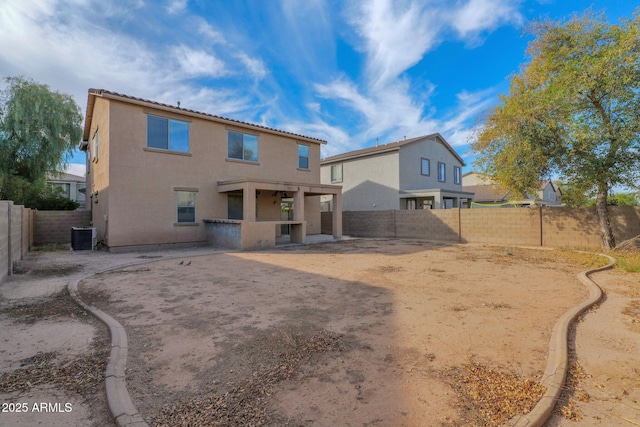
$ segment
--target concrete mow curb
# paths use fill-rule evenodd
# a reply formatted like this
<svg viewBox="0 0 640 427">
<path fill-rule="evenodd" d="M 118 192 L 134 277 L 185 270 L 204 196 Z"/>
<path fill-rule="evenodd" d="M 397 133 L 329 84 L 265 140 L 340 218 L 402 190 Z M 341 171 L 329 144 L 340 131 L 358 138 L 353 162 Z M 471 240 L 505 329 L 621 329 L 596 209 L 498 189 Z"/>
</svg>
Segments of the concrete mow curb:
<svg viewBox="0 0 640 427">
<path fill-rule="evenodd" d="M 98 274 L 142 264 L 154 261 L 145 260 L 120 265 L 93 272 L 68 283 L 68 292 L 75 302 L 96 317 L 109 328 L 111 339 L 111 349 L 105 375 L 105 383 L 108 406 L 111 413 L 119 427 L 149 427 L 132 402 L 126 386 L 125 372 L 126 368 L 128 347 L 126 332 L 122 325 L 113 318 L 95 307 L 88 305 L 81 300 L 78 294 L 78 286 L 81 281 Z"/>
<path fill-rule="evenodd" d="M 610 262 L 606 266 L 581 272 L 577 277 L 589 290 L 589 297 L 579 305 L 568 310 L 555 324 L 552 332 L 547 366 L 542 378 L 541 384 L 546 387 L 546 392 L 531 412 L 523 416 L 515 423 L 513 427 L 541 427 L 550 416 L 564 389 L 565 382 L 568 369 L 568 336 L 571 325 L 580 314 L 601 300 L 602 296 L 602 291 L 595 281 L 590 278 L 591 274 L 612 268 L 615 263 L 615 259 L 609 255 L 599 254 L 609 259 Z"/>
<path fill-rule="evenodd" d="M 532 411 L 518 419 L 513 427 L 541 427 L 550 416 L 564 388 L 568 366 L 568 334 L 571 325 L 580 314 L 601 300 L 603 291 L 589 276 L 594 273 L 612 268 L 615 263 L 615 258 L 600 253 L 610 261 L 606 266 L 581 272 L 577 277 L 589 289 L 589 297 L 582 303 L 568 310 L 555 324 L 552 331 L 548 360 L 541 382 L 546 388 L 546 392 Z M 109 329 L 111 337 L 111 350 L 105 376 L 106 393 L 109 408 L 116 422 L 119 427 L 149 427 L 132 402 L 126 386 L 125 374 L 128 348 L 126 332 L 122 325 L 113 318 L 100 310 L 83 302 L 78 295 L 78 286 L 81 281 L 98 274 L 129 267 L 159 261 L 157 260 L 145 260 L 124 264 L 95 271 L 70 282 L 67 287 L 70 295 L 76 303 L 102 321 Z M 184 258 L 184 255 L 165 257 L 163 260 Z M 192 254 L 190 257 L 208 255 L 206 254 Z"/>
</svg>

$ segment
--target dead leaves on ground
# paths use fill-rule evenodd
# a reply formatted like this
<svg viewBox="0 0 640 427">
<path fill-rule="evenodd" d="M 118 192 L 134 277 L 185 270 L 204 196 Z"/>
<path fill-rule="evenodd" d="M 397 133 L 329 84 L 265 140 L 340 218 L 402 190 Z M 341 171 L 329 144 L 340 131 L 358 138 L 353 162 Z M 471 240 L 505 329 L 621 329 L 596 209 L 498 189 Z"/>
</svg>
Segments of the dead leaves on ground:
<svg viewBox="0 0 640 427">
<path fill-rule="evenodd" d="M 58 352 L 39 353 L 22 361 L 22 367 L 12 372 L 0 374 L 0 393 L 9 393 L 19 391 L 23 392 L 42 384 L 54 384 L 62 387 L 67 390 L 76 392 L 85 395 L 89 392 L 95 392 L 95 388 L 104 380 L 107 361 L 107 350 L 106 349 L 77 357 L 71 360 L 58 360 Z"/>
<path fill-rule="evenodd" d="M 515 416 L 525 414 L 531 411 L 547 390 L 536 381 L 524 378 L 514 373 L 495 370 L 474 361 L 470 361 L 459 367 L 449 369 L 443 373 L 443 378 L 457 393 L 461 410 L 462 425 L 489 426 L 498 426 L 506 422 Z"/>
<path fill-rule="evenodd" d="M 314 355 L 342 349 L 343 336 L 324 331 L 311 335 L 286 332 L 284 338 L 291 349 L 280 354 L 276 363 L 266 368 L 256 371 L 249 377 L 237 383 L 230 384 L 228 391 L 206 397 L 198 397 L 172 405 L 166 405 L 152 419 L 150 424 L 157 427 L 180 426 L 234 426 L 238 425 L 249 426 L 261 426 L 269 424 L 269 418 L 267 412 L 267 399 L 273 392 L 274 386 L 281 381 L 291 378 L 301 364 L 309 361 Z"/>
<path fill-rule="evenodd" d="M 0 314 L 5 314 L 9 317 L 16 323 L 23 323 L 29 325 L 35 324 L 38 320 L 63 317 L 80 318 L 84 318 L 88 317 L 88 313 L 74 302 L 69 295 L 68 291 L 65 287 L 63 290 L 47 298 L 34 298 L 29 302 L 17 304 L 7 304 L 0 309 Z"/>
</svg>

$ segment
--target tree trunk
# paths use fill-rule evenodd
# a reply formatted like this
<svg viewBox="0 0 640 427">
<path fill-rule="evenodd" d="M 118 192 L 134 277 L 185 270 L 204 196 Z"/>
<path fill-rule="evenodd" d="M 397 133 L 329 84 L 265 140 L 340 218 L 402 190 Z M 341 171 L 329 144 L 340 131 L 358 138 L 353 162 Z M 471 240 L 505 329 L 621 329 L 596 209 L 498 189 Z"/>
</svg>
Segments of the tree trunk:
<svg viewBox="0 0 640 427">
<path fill-rule="evenodd" d="M 600 225 L 602 245 L 604 250 L 614 249 L 616 246 L 615 240 L 610 223 L 608 210 L 607 206 L 608 186 L 604 185 L 605 186 L 599 186 L 596 202 L 596 209 Z"/>
</svg>

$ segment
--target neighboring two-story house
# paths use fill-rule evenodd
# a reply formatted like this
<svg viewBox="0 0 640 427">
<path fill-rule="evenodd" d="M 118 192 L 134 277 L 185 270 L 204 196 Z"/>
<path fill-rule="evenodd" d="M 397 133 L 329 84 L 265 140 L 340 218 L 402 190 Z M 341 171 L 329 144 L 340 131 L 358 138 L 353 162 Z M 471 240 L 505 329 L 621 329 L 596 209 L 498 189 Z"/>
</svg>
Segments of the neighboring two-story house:
<svg viewBox="0 0 640 427">
<path fill-rule="evenodd" d="M 490 177 L 483 173 L 471 171 L 464 174 L 462 178 L 464 191 L 474 193 L 474 207 L 491 207 L 495 206 L 508 207 L 521 207 L 537 205 L 548 206 L 562 206 L 562 193 L 560 188 L 549 179 L 540 181 L 538 189 L 535 194 L 528 195 L 523 198 L 515 198 L 510 195 L 510 192 L 494 182 Z"/>
<path fill-rule="evenodd" d="M 63 195 L 71 200 L 78 202 L 80 210 L 85 207 L 85 194 L 86 180 L 84 177 L 67 173 L 60 173 L 58 174 L 50 174 L 47 178 L 47 183 L 53 188 L 58 190 Z"/>
<path fill-rule="evenodd" d="M 343 211 L 354 211 L 414 209 L 437 209 L 461 207 L 465 203 L 469 203 L 474 194 L 462 191 L 462 168 L 465 164 L 462 159 L 440 134 L 436 133 L 332 156 L 321 160 L 321 182 L 342 185 L 343 197 Z M 331 210 L 336 211 L 335 207 L 326 202 Z"/>
<path fill-rule="evenodd" d="M 92 212 L 92 224 L 96 229 L 97 239 L 110 249 L 129 249 L 167 245 L 194 245 L 216 242 L 241 249 L 247 249 L 273 246 L 277 235 L 283 231 L 282 225 L 291 226 L 291 240 L 304 243 L 306 234 L 320 234 L 320 195 L 329 195 L 340 206 L 341 187 L 337 185 L 323 185 L 320 181 L 320 145 L 327 143 L 322 140 L 103 90 L 89 89 L 82 148 L 87 154 L 87 203 Z M 342 228 L 341 218 L 334 218 L 334 236 L 340 236 Z"/>
</svg>

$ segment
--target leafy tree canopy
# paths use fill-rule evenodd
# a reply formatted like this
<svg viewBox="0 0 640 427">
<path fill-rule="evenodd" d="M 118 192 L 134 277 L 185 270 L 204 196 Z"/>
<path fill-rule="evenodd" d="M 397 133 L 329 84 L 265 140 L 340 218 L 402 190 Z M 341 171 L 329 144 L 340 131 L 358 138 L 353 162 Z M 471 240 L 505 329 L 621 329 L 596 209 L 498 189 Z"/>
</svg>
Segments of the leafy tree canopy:
<svg viewBox="0 0 640 427">
<path fill-rule="evenodd" d="M 489 112 L 483 125 L 479 127 L 473 147 L 477 154 L 477 165 L 503 186 L 522 194 L 533 191 L 539 180 L 557 173 L 572 182 L 579 182 L 582 189 L 596 191 L 598 211 L 604 246 L 615 247 L 615 241 L 609 223 L 606 201 L 609 190 L 616 185 L 634 187 L 640 176 L 640 64 L 640 19 L 637 15 L 614 26 L 607 23 L 603 15 L 587 12 L 581 16 L 575 16 L 565 22 L 544 21 L 534 24 L 530 30 L 535 37 L 527 49 L 530 59 L 511 80 L 510 93 L 501 97 L 501 104 Z"/>
<path fill-rule="evenodd" d="M 34 194 L 43 189 L 47 174 L 61 171 L 76 145 L 80 142 L 82 133 L 82 115 L 80 109 L 71 96 L 51 91 L 49 87 L 21 77 L 6 77 L 7 88 L 0 95 L 0 198 L 13 200 L 16 204 L 23 204 L 34 197 Z"/>
</svg>

